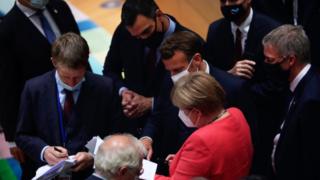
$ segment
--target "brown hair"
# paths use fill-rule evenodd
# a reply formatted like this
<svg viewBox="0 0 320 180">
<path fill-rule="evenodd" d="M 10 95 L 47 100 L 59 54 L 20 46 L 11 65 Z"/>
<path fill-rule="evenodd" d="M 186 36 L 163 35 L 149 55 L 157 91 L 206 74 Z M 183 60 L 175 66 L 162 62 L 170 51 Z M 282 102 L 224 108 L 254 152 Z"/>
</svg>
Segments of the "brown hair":
<svg viewBox="0 0 320 180">
<path fill-rule="evenodd" d="M 86 67 L 88 63 L 89 53 L 89 47 L 85 39 L 83 38 L 79 35 L 70 32 L 65 34 L 61 36 L 53 43 L 51 53 L 53 60 L 58 64 L 64 65 L 65 66 L 69 68 L 75 69 L 81 67 Z"/>
<path fill-rule="evenodd" d="M 182 31 L 174 33 L 164 40 L 165 41 L 161 44 L 160 49 L 161 56 L 163 60 L 169 59 L 173 56 L 174 56 L 175 51 L 179 50 L 183 52 L 187 57 L 190 62 L 195 53 L 198 53 L 203 54 L 204 42 L 202 38 L 196 34 L 192 32 L 186 31 Z"/>
</svg>

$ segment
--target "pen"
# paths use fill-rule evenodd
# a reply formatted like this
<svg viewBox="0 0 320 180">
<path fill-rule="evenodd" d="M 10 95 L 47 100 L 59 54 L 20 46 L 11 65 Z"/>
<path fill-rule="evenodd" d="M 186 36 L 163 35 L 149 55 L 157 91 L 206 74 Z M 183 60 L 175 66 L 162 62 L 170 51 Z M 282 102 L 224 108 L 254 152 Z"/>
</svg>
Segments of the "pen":
<svg viewBox="0 0 320 180">
<path fill-rule="evenodd" d="M 62 153 L 62 151 L 56 147 L 54 145 L 54 150 L 60 152 L 58 153 Z"/>
</svg>

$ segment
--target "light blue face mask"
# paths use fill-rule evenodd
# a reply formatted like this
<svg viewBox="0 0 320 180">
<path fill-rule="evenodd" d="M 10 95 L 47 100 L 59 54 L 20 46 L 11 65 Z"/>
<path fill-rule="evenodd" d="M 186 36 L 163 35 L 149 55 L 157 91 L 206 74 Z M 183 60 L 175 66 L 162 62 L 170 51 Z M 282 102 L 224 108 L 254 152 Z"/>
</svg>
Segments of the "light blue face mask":
<svg viewBox="0 0 320 180">
<path fill-rule="evenodd" d="M 59 78 L 57 81 L 58 81 L 59 85 L 60 85 L 65 89 L 71 91 L 79 90 L 81 85 L 85 80 L 84 78 L 76 84 L 76 85 L 72 87 L 66 84 Z"/>
<path fill-rule="evenodd" d="M 49 0 L 30 0 L 30 6 L 34 7 L 32 8 L 40 9 L 44 9 L 47 4 L 48 4 Z"/>
</svg>

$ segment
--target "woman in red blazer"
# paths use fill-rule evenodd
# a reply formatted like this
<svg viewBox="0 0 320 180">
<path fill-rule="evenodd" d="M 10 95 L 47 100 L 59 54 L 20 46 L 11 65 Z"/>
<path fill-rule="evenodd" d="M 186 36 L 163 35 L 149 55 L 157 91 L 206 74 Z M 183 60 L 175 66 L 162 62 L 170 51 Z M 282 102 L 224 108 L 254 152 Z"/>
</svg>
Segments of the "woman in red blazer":
<svg viewBox="0 0 320 180">
<path fill-rule="evenodd" d="M 157 174 L 155 178 L 161 180 L 164 179 L 189 180 L 196 177 L 202 177 L 215 180 L 237 180 L 248 175 L 251 165 L 253 153 L 253 146 L 251 141 L 250 130 L 245 118 L 240 110 L 235 108 L 224 109 L 223 105 L 225 98 L 225 93 L 219 84 L 208 74 L 201 72 L 193 73 L 181 78 L 175 85 L 172 91 L 171 96 L 173 103 L 180 108 L 179 116 L 186 126 L 198 128 L 184 143 L 176 155 L 168 158 L 170 165 L 170 177 L 165 177 Z"/>
</svg>

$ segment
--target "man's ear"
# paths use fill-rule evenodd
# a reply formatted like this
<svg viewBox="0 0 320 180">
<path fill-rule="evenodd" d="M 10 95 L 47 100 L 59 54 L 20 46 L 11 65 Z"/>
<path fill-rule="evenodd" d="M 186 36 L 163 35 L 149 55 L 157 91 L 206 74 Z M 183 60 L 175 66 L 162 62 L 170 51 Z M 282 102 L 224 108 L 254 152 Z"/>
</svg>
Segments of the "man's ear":
<svg viewBox="0 0 320 180">
<path fill-rule="evenodd" d="M 196 53 L 193 57 L 193 62 L 196 67 L 200 67 L 201 64 L 203 60 L 201 54 L 200 53 Z"/>
<path fill-rule="evenodd" d="M 297 56 L 295 55 L 289 55 L 288 59 L 290 67 L 291 67 L 295 64 L 297 60 Z"/>
<path fill-rule="evenodd" d="M 120 176 L 123 176 L 127 173 L 128 169 L 127 167 L 120 167 L 118 170 L 117 174 Z"/>
<path fill-rule="evenodd" d="M 157 18 L 162 16 L 163 14 L 163 12 L 159 9 L 157 9 L 155 13 L 155 15 Z"/>
<path fill-rule="evenodd" d="M 51 56 L 51 60 L 54 67 L 57 68 L 57 64 L 56 60 L 52 57 Z"/>
</svg>

